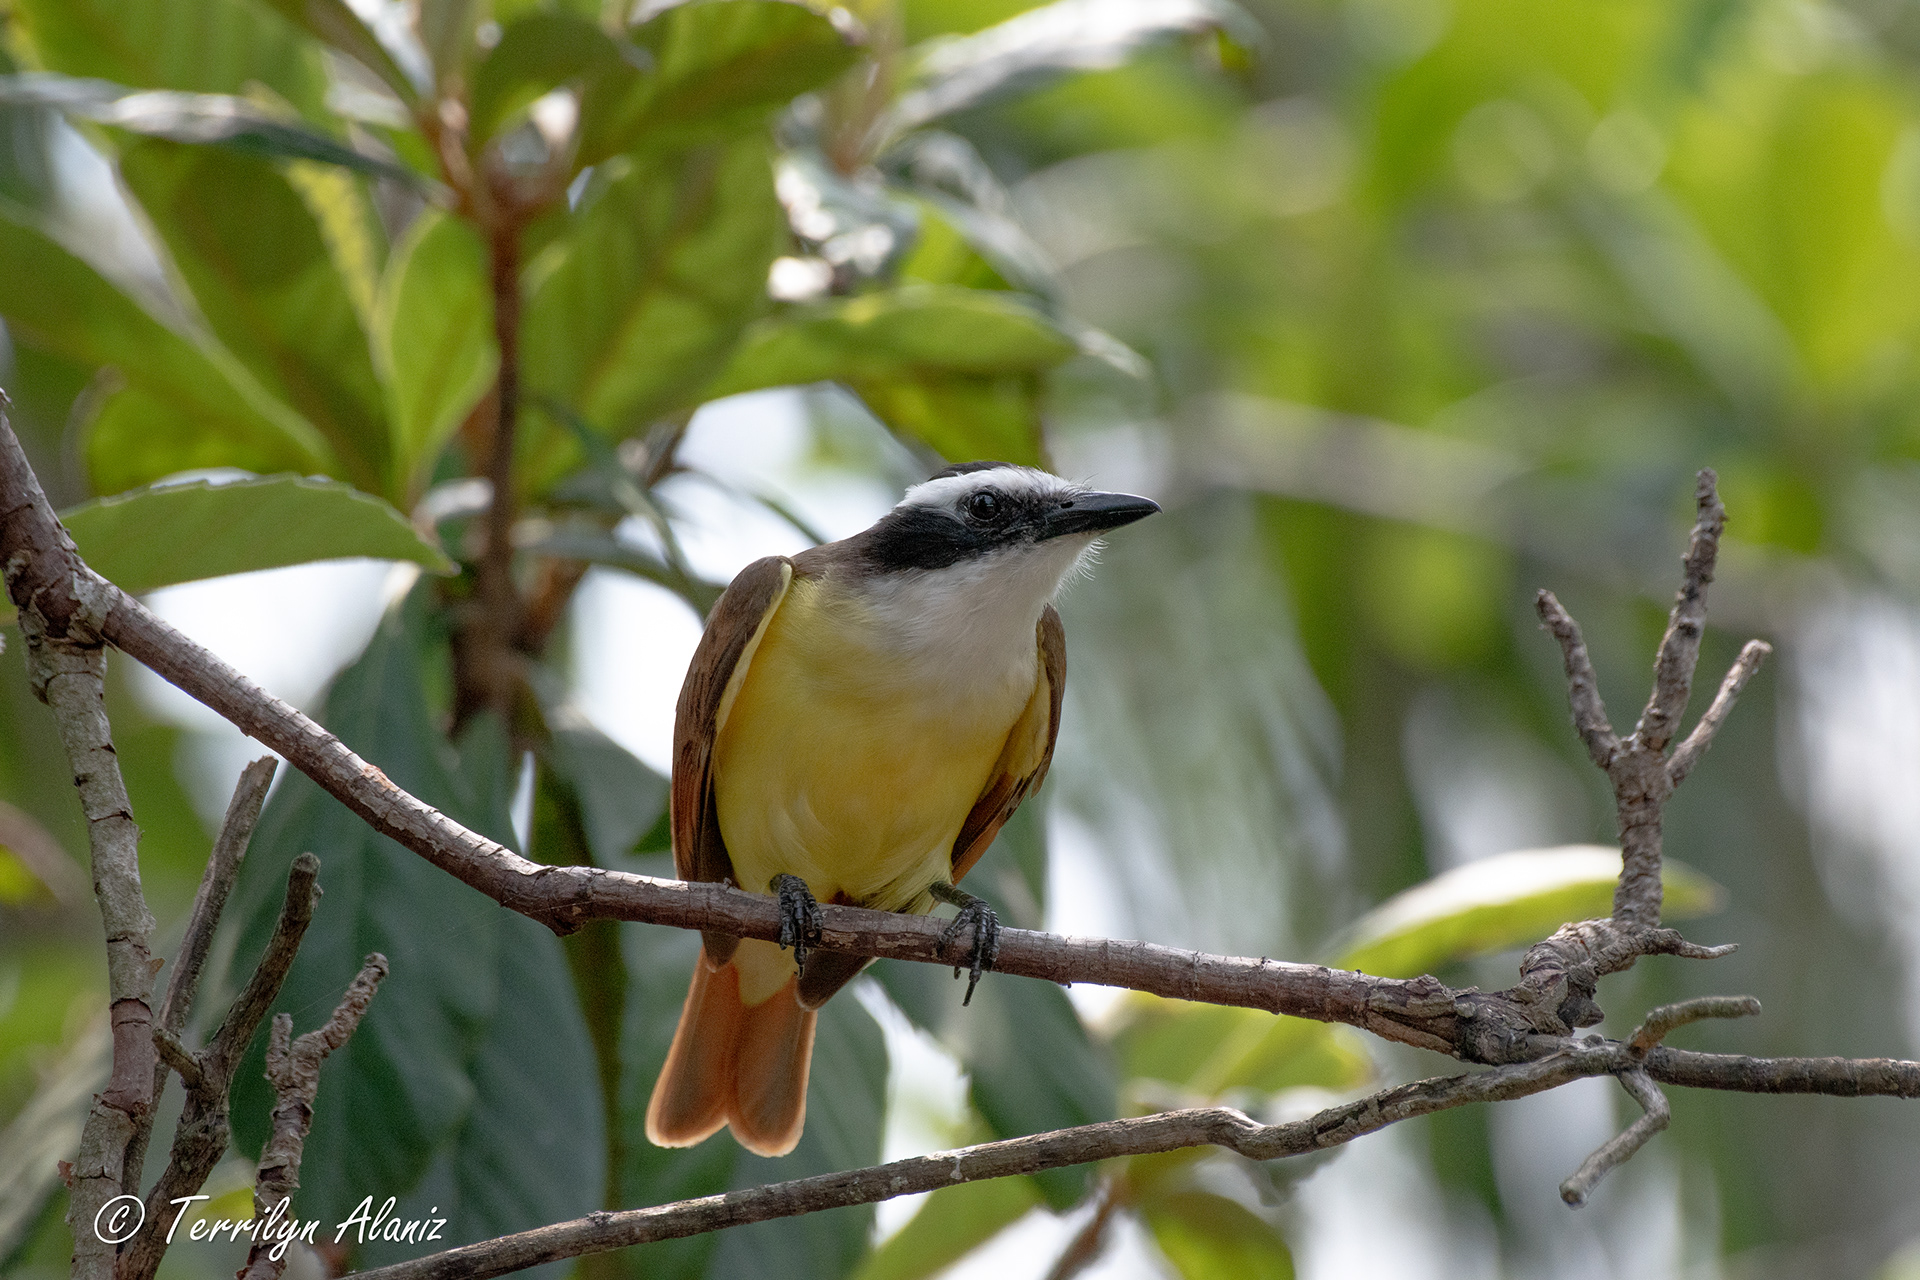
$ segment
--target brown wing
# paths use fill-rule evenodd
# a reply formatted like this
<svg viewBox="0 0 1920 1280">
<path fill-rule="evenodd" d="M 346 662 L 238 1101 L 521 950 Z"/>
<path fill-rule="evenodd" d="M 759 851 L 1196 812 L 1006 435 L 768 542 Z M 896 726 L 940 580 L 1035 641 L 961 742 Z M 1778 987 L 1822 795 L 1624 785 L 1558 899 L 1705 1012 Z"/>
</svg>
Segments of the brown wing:
<svg viewBox="0 0 1920 1280">
<path fill-rule="evenodd" d="M 712 751 L 719 723 L 751 661 L 751 653 L 792 580 L 792 563 L 782 557 L 766 557 L 749 565 L 737 575 L 713 608 L 682 687 L 676 710 L 670 805 L 670 823 L 675 870 L 682 879 L 692 881 L 729 881 L 734 871 L 719 827 L 712 783 Z M 730 958 L 738 939 L 710 934 L 705 937 L 707 953 L 718 963 Z"/>
<path fill-rule="evenodd" d="M 1027 710 L 1011 732 L 998 769 L 964 823 L 952 849 L 952 881 L 957 884 L 986 851 L 1001 828 L 1028 795 L 1040 787 L 1050 764 L 1057 738 L 1066 672 L 1065 634 L 1058 612 L 1050 605 L 1045 608 L 1038 625 L 1039 680 Z M 1035 722 L 1042 715 L 1045 723 Z"/>
</svg>

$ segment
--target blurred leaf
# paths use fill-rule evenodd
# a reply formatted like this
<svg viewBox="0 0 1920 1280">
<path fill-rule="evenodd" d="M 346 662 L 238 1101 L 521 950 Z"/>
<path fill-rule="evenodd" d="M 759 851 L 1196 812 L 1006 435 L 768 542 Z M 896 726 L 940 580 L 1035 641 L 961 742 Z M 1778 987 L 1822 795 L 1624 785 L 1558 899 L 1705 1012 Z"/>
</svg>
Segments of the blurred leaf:
<svg viewBox="0 0 1920 1280">
<path fill-rule="evenodd" d="M 112 1039 L 104 1018 L 83 1034 L 57 1062 L 50 1063 L 42 1084 L 0 1132 L 0 1264 L 8 1263 L 17 1248 L 24 1243 L 47 1202 L 59 1190 L 61 1162 L 74 1160 L 95 1092 L 106 1084 L 112 1064 Z"/>
<path fill-rule="evenodd" d="M 568 12 L 538 11 L 519 17 L 504 27 L 499 42 L 474 69 L 470 100 L 470 131 L 476 141 L 492 137 L 504 121 L 550 90 L 576 80 L 582 82 L 587 97 L 605 91 L 595 87 L 603 79 L 632 81 L 639 74 L 625 62 L 613 40 L 593 21 Z"/>
<path fill-rule="evenodd" d="M 1544 849 L 1516 851 L 1478 859 L 1443 873 L 1384 902 L 1354 924 L 1332 948 L 1332 966 L 1387 977 L 1417 977 L 1449 962 L 1532 944 L 1547 936 L 1564 923 L 1609 915 L 1620 870 L 1620 851 L 1600 846 L 1574 845 Z M 1664 916 L 1680 919 L 1712 913 L 1725 895 L 1714 882 L 1670 858 L 1664 862 Z"/>
<path fill-rule="evenodd" d="M 355 59 L 375 74 L 409 106 L 416 105 L 419 95 L 418 89 L 373 31 L 366 26 L 346 0 L 264 0 L 271 8 L 329 45 Z"/>
<path fill-rule="evenodd" d="M 331 1009 L 370 949 L 386 953 L 392 970 L 351 1042 L 327 1060 L 300 1176 L 305 1213 L 337 1224 L 364 1195 L 408 1193 L 473 1114 L 477 1092 L 468 1068 L 499 1009 L 503 912 L 495 903 L 382 836 L 303 775 L 289 770 L 264 809 L 227 914 L 241 932 L 229 965 L 249 966 L 267 937 L 284 894 L 285 871 L 298 851 L 320 852 L 322 898 L 276 1006 L 294 1013 L 298 1032 L 312 1028 Z M 398 785 L 454 816 L 480 820 L 458 776 L 458 761 L 439 729 L 422 680 L 426 597 L 418 588 L 404 605 L 389 612 L 362 657 L 340 674 L 327 694 L 320 720 Z M 233 1119 L 240 1149 L 258 1150 L 273 1102 L 259 1067 L 259 1044 L 235 1079 Z M 246 974 L 242 967 L 208 990 L 234 992 Z M 221 1000 L 202 997 L 201 1010 L 219 1009 Z"/>
<path fill-rule="evenodd" d="M 633 852 L 640 839 L 658 823 L 667 806 L 667 781 L 593 726 L 575 710 L 549 715 L 550 736 L 547 751 L 548 764 L 570 785 L 578 799 L 584 831 L 595 865 L 617 868 Z"/>
<path fill-rule="evenodd" d="M 766 306 L 765 285 L 768 266 L 787 241 L 783 214 L 775 198 L 765 142 L 757 139 L 636 160 L 590 193 L 568 231 L 531 263 L 523 343 L 530 392 L 551 396 L 615 439 L 646 427 L 657 414 L 688 401 L 718 371 L 746 324 Z M 555 432 L 549 443 L 560 459 L 543 458 L 539 470 L 548 477 L 566 469 L 579 447 L 569 436 Z"/>
<path fill-rule="evenodd" d="M 838 381 L 855 389 L 887 425 L 918 436 L 951 460 L 994 457 L 1019 462 L 1038 462 L 1037 373 L 1072 357 L 1077 346 L 1060 328 L 1015 294 L 937 285 L 910 285 L 898 289 L 797 307 L 754 324 L 725 372 L 707 392 L 712 398 L 772 386 Z"/>
<path fill-rule="evenodd" d="M 473 45 L 475 23 L 478 16 L 480 0 L 416 0 L 415 24 L 421 42 L 436 73 L 436 80 L 443 87 L 456 80 Z"/>
<path fill-rule="evenodd" d="M 380 286 L 373 339 L 376 362 L 386 382 L 394 441 L 395 490 L 408 502 L 422 490 L 446 442 L 492 384 L 499 362 L 485 249 L 468 223 L 431 210 L 419 217 L 391 256 Z"/>
<path fill-rule="evenodd" d="M 788 1156 L 768 1160 L 745 1153 L 724 1131 L 696 1147 L 676 1151 L 654 1147 L 644 1137 L 645 1108 L 672 1037 L 699 942 L 697 933 L 628 924 L 622 932 L 630 979 L 623 1048 L 622 1121 L 627 1153 L 622 1186 L 623 1204 L 641 1206 L 878 1163 L 888 1060 L 883 1035 L 858 1000 L 844 994 L 821 1009 L 809 1086 L 807 1124 L 799 1146 Z M 624 1254 L 627 1275 L 653 1280 L 689 1280 L 702 1276 L 791 1276 L 798 1280 L 839 1280 L 851 1271 L 865 1249 L 874 1210 L 863 1206 L 758 1224 L 713 1235 L 647 1245 Z"/>
<path fill-rule="evenodd" d="M 951 1186 L 931 1193 L 909 1222 L 871 1254 L 851 1280 L 919 1280 L 936 1275 L 1042 1203 L 1042 1196 L 1033 1180 L 1023 1176 L 990 1179 Z"/>
<path fill-rule="evenodd" d="M 269 157 L 314 160 L 419 185 L 419 176 L 404 166 L 361 151 L 299 123 L 276 116 L 244 98 L 227 95 L 132 89 L 105 80 L 72 78 L 52 73 L 30 73 L 0 77 L 0 103 L 48 108 L 141 135 L 183 143 L 216 146 Z"/>
<path fill-rule="evenodd" d="M 287 23 L 250 0 L 199 0 L 187 5 L 174 0 L 12 0 L 9 11 L 38 65 L 48 71 L 141 87 L 216 94 L 238 94 L 250 84 L 264 85 L 309 118 L 320 119 L 327 78 L 318 49 Z"/>
<path fill-rule="evenodd" d="M 896 432 L 918 438 L 947 460 L 955 462 L 986 458 L 1042 467 L 1048 465 L 1041 451 L 1040 384 L 1035 375 L 945 376 L 923 374 L 901 379 L 855 379 L 848 383 L 879 419 Z"/>
<path fill-rule="evenodd" d="M 1258 29 L 1245 14 L 1223 0 L 1133 0 L 1123 4 L 1110 0 L 1058 0 L 973 34 L 935 40 L 916 50 L 908 88 L 895 103 L 888 123 L 891 134 L 901 134 L 943 116 L 1034 86 L 1068 72 L 1119 67 L 1138 46 L 1172 35 L 1230 25 L 1257 38 Z"/>
<path fill-rule="evenodd" d="M 1184 1280 L 1292 1280 L 1294 1273 L 1291 1254 L 1284 1237 L 1271 1225 L 1232 1199 L 1202 1191 L 1183 1191 L 1160 1196 L 1137 1206 L 1160 1250 Z"/>
<path fill-rule="evenodd" d="M 214 332 L 264 384 L 325 434 L 352 481 L 364 491 L 391 494 L 391 442 L 382 393 L 359 312 L 306 204 L 286 178 L 263 160 L 161 142 L 141 142 L 124 150 L 120 173 L 155 225 Z"/>
<path fill-rule="evenodd" d="M 619 1198 L 623 1207 L 643 1207 L 725 1192 L 731 1185 L 735 1165 L 750 1158 L 724 1133 L 690 1149 L 669 1149 L 653 1146 L 644 1135 L 644 1118 L 649 1099 L 674 1034 L 701 941 L 697 933 L 636 923 L 621 924 L 621 948 L 628 974 L 627 1003 L 622 1021 L 620 1131 L 624 1151 Z M 624 1275 L 634 1280 L 702 1280 L 720 1236 L 708 1234 L 640 1246 L 620 1253 Z M 634 871 L 673 877 L 671 858 L 660 857 L 632 864 Z"/>
<path fill-rule="evenodd" d="M 666 8 L 632 31 L 631 39 L 652 58 L 649 72 L 636 78 L 606 80 L 582 102 L 580 162 L 583 166 L 640 146 L 680 145 L 688 141 L 752 129 L 798 95 L 821 86 L 853 64 L 858 52 L 828 16 L 787 0 L 698 0 Z"/>
<path fill-rule="evenodd" d="M 1055 984 L 1006 975 L 984 978 L 968 1007 L 961 1006 L 961 988 L 938 966 L 884 962 L 873 971 L 892 999 L 914 1023 L 933 1033 L 955 1054 L 969 1075 L 972 1102 L 995 1138 L 1008 1138 L 1113 1118 L 1118 1113 L 1113 1067 L 1103 1050 L 1091 1042 L 1067 995 Z M 1088 1170 L 1080 1166 L 1034 1175 L 1049 1204 L 1059 1211 L 1077 1203 L 1084 1192 Z"/>
<path fill-rule="evenodd" d="M 1363 1041 L 1348 1028 L 1254 1010 L 1198 1004 L 1135 993 L 1128 997 L 1113 1048 L 1126 1079 L 1165 1081 L 1200 1099 L 1214 1099 L 1232 1089 L 1251 1089 L 1265 1094 L 1302 1085 L 1343 1091 L 1364 1084 L 1374 1071 Z"/>
<path fill-rule="evenodd" d="M 215 484 L 203 480 L 117 494 L 64 511 L 60 516 L 89 565 L 124 590 L 137 593 L 180 582 L 329 559 L 363 557 L 409 561 L 437 573 L 452 573 L 454 566 L 440 549 L 424 541 L 404 517 L 385 502 L 334 481 L 282 476 Z"/>
<path fill-rule="evenodd" d="M 472 1243 L 580 1216 L 604 1206 L 605 1128 L 595 1057 L 559 939 L 535 922 L 501 909 L 497 1007 L 466 1065 L 473 1089 L 472 1107 L 455 1137 L 437 1152 L 432 1166 L 395 1212 L 402 1217 L 446 1216 L 446 1244 Z M 510 746 L 497 719 L 475 720 L 460 742 L 460 777 L 476 827 L 496 833 L 508 832 L 514 769 Z M 360 1252 L 360 1265 L 396 1263 L 420 1256 L 418 1243 L 367 1244 Z M 569 1269 L 563 1262 L 531 1272 L 555 1280 Z"/>
<path fill-rule="evenodd" d="M 69 250 L 35 228 L 9 218 L 10 210 L 0 205 L 0 309 L 10 325 L 44 349 L 84 364 L 112 366 L 127 388 L 104 403 L 86 447 L 95 482 L 109 491 L 148 482 L 188 467 L 230 465 L 261 471 L 292 470 L 307 474 L 335 472 L 338 464 L 315 429 L 266 393 L 226 351 L 211 343 L 199 343 L 170 329 Z M 191 426 L 191 431 L 152 430 L 155 421 Z"/>
<path fill-rule="evenodd" d="M 915 285 L 846 299 L 835 299 L 793 309 L 757 323 L 712 392 L 716 396 L 775 386 L 827 381 L 876 380 L 924 371 L 986 375 L 1046 369 L 1074 355 L 1074 343 L 1036 308 L 1005 292 L 932 285 Z"/>
</svg>

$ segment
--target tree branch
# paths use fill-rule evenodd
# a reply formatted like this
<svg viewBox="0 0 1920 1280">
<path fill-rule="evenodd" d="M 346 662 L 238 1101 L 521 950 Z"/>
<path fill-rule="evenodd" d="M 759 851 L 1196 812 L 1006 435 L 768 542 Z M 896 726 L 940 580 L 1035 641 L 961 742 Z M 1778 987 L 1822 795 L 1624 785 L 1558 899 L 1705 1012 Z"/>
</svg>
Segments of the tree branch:
<svg viewBox="0 0 1920 1280">
<path fill-rule="evenodd" d="M 344 1046 L 355 1030 L 389 968 L 385 956 L 372 952 L 325 1024 L 293 1040 L 291 1015 L 278 1014 L 272 1024 L 265 1066 L 277 1099 L 271 1115 L 271 1131 L 258 1163 L 254 1200 L 254 1219 L 270 1224 L 282 1221 L 294 1191 L 298 1189 L 304 1140 L 310 1130 L 322 1062 L 332 1052 Z M 278 1280 L 285 1269 L 290 1238 L 267 1230 L 257 1234 L 238 1280 Z"/>
<path fill-rule="evenodd" d="M 150 947 L 154 921 L 143 894 L 138 857 L 138 837 L 104 706 L 105 655 L 99 625 L 111 601 L 102 581 L 82 565 L 71 540 L 53 514 L 6 418 L 10 402 L 0 394 L 0 564 L 26 640 L 28 673 L 34 692 L 53 712 L 87 825 L 93 888 L 104 925 L 113 1049 L 112 1072 L 107 1088 L 95 1098 L 72 1169 L 69 1222 L 74 1238 L 72 1274 L 76 1280 L 104 1280 L 112 1274 L 115 1250 L 92 1229 L 96 1215 L 119 1190 L 127 1175 L 127 1154 L 138 1124 L 152 1106 L 155 1053 L 151 1035 L 154 965 Z"/>
<path fill-rule="evenodd" d="M 1627 1092 L 1642 1106 L 1644 1114 L 1588 1157 L 1576 1172 L 1562 1183 L 1559 1192 L 1569 1206 L 1578 1207 L 1585 1205 L 1592 1190 L 1606 1174 L 1626 1161 L 1657 1133 L 1665 1129 L 1670 1121 L 1670 1107 L 1664 1095 L 1642 1069 L 1632 1068 L 1619 1072 L 1616 1077 Z"/>
<path fill-rule="evenodd" d="M 359 1273 L 359 1280 L 481 1280 L 547 1262 L 782 1217 L 880 1201 L 970 1181 L 1028 1173 L 1114 1158 L 1214 1144 L 1255 1160 L 1278 1159 L 1336 1147 L 1399 1121 L 1470 1103 L 1518 1098 L 1625 1065 L 1619 1045 L 1569 1045 L 1564 1051 L 1539 1061 L 1472 1074 L 1423 1080 L 1391 1088 L 1296 1121 L 1262 1126 L 1232 1107 L 1190 1109 L 1098 1123 L 907 1159 L 872 1168 L 823 1175 L 645 1209 L 602 1213 Z"/>
<path fill-rule="evenodd" d="M 158 1101 L 165 1083 L 166 1068 L 174 1064 L 164 1052 L 167 1039 L 175 1042 L 185 1027 L 197 990 L 200 974 L 218 923 L 278 765 L 271 756 L 252 761 L 242 772 L 209 855 L 153 1031 L 157 1043 L 161 1045 L 163 1062 L 155 1065 L 151 1097 Z M 136 1119 L 135 1133 L 129 1144 L 121 1191 L 137 1195 L 154 1119 L 151 1109 Z"/>
<path fill-rule="evenodd" d="M 1667 767 L 1672 784 L 1677 787 L 1705 754 L 1718 730 L 1746 685 L 1772 651 L 1772 646 L 1761 640 L 1751 640 L 1743 648 L 1734 666 L 1730 669 L 1707 712 L 1670 758 Z"/>
<path fill-rule="evenodd" d="M 317 880 L 320 862 L 312 853 L 301 853 L 290 867 L 286 896 L 274 930 L 251 977 L 206 1048 L 191 1057 L 195 1071 L 179 1071 L 187 1088 L 186 1102 L 174 1135 L 168 1166 L 145 1199 L 146 1227 L 123 1245 L 115 1280 L 152 1280 L 167 1249 L 167 1232 L 158 1228 L 166 1210 L 178 1198 L 196 1194 L 226 1150 L 230 1140 L 229 1091 L 238 1065 L 291 967 L 320 895 Z M 169 1055 L 184 1051 L 163 1028 L 162 1037 Z"/>
</svg>

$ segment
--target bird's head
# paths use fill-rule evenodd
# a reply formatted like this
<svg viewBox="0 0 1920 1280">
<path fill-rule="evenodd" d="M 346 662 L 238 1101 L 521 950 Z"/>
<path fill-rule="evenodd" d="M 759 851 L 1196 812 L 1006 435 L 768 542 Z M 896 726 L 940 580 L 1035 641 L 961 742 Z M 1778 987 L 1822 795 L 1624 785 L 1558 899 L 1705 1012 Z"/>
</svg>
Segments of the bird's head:
<svg viewBox="0 0 1920 1280">
<path fill-rule="evenodd" d="M 875 567 L 885 572 L 958 570 L 966 576 L 1002 575 L 1044 584 L 1049 597 L 1102 534 L 1160 510 L 1154 501 L 1133 495 L 1099 492 L 1038 469 L 1001 462 L 983 461 L 954 466 L 909 489 L 899 503 L 864 535 L 866 554 Z"/>
</svg>

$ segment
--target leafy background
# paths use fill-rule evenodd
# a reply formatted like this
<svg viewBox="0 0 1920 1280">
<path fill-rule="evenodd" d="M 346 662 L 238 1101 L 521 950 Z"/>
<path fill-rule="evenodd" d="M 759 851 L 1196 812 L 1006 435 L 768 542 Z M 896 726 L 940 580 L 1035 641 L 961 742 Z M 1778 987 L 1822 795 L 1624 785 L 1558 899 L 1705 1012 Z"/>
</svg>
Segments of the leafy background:
<svg viewBox="0 0 1920 1280">
<path fill-rule="evenodd" d="M 1781 650 L 1670 812 L 1671 900 L 1699 938 L 1743 945 L 1712 967 L 1649 961 L 1602 992 L 1616 1034 L 1650 1003 L 1715 990 L 1760 994 L 1763 1020 L 1686 1032 L 1691 1044 L 1769 1054 L 1920 1052 L 1920 415 L 1920 24 L 1893 0 L 1108 0 L 868 0 L 831 13 L 765 0 L 604 7 L 595 0 L 0 0 L 0 378 L 40 475 L 95 562 L 432 802 L 541 859 L 664 872 L 662 737 L 701 608 L 746 559 L 856 530 L 942 458 L 1012 457 L 1161 498 L 1168 513 L 1124 533 L 1064 603 L 1074 667 L 1056 771 L 973 877 L 1014 922 L 1505 986 L 1516 947 L 1606 902 L 1610 805 L 1568 728 L 1556 654 L 1531 623 L 1531 592 L 1551 584 L 1583 621 L 1618 717 L 1642 694 L 1698 466 L 1717 467 L 1733 522 L 1703 667 L 1717 672 L 1751 633 Z M 944 972 L 884 964 L 823 1016 L 806 1140 L 783 1160 L 647 1146 L 638 1123 L 683 991 L 692 935 L 606 923 L 559 942 L 380 841 L 298 775 L 281 778 L 254 843 L 216 966 L 230 991 L 259 945 L 287 861 L 315 849 L 327 895 L 281 1004 L 303 1029 L 321 1019 L 368 948 L 395 960 L 368 1024 L 326 1071 L 300 1211 L 332 1224 L 368 1193 L 449 1218 L 458 1239 L 1176 1103 L 1220 1098 L 1269 1116 L 1447 1064 L 1304 1023 L 997 977 L 965 1011 Z M 941 1192 L 919 1203 L 781 1222 L 579 1264 L 591 1276 L 1045 1275 L 1102 1202 L 1116 1207 L 1091 1272 L 1103 1276 L 1908 1275 L 1920 1270 L 1920 1118 L 1900 1102 L 1681 1095 L 1672 1128 L 1576 1215 L 1553 1187 L 1625 1114 L 1598 1083 L 1407 1125 L 1313 1165 L 1267 1168 L 1199 1152 Z M 98 926 L 85 894 L 83 829 L 47 720 L 9 654 L 0 681 L 0 1270 L 56 1276 L 69 1248 L 53 1169 L 104 1066 Z M 485 239 L 429 137 L 450 101 L 468 125 L 463 160 L 551 189 L 514 241 L 522 316 L 518 547 L 526 587 L 571 575 L 512 722 L 453 710 L 451 636 L 473 591 L 475 475 L 497 368 Z M 156 914 L 176 932 L 245 743 L 124 662 L 109 691 Z M 241 1156 L 260 1140 L 265 1088 L 248 1069 L 235 1099 Z M 168 1276 L 219 1275 L 233 1250 L 176 1247 Z M 248 1171 L 237 1155 L 208 1189 L 241 1206 Z"/>
</svg>

